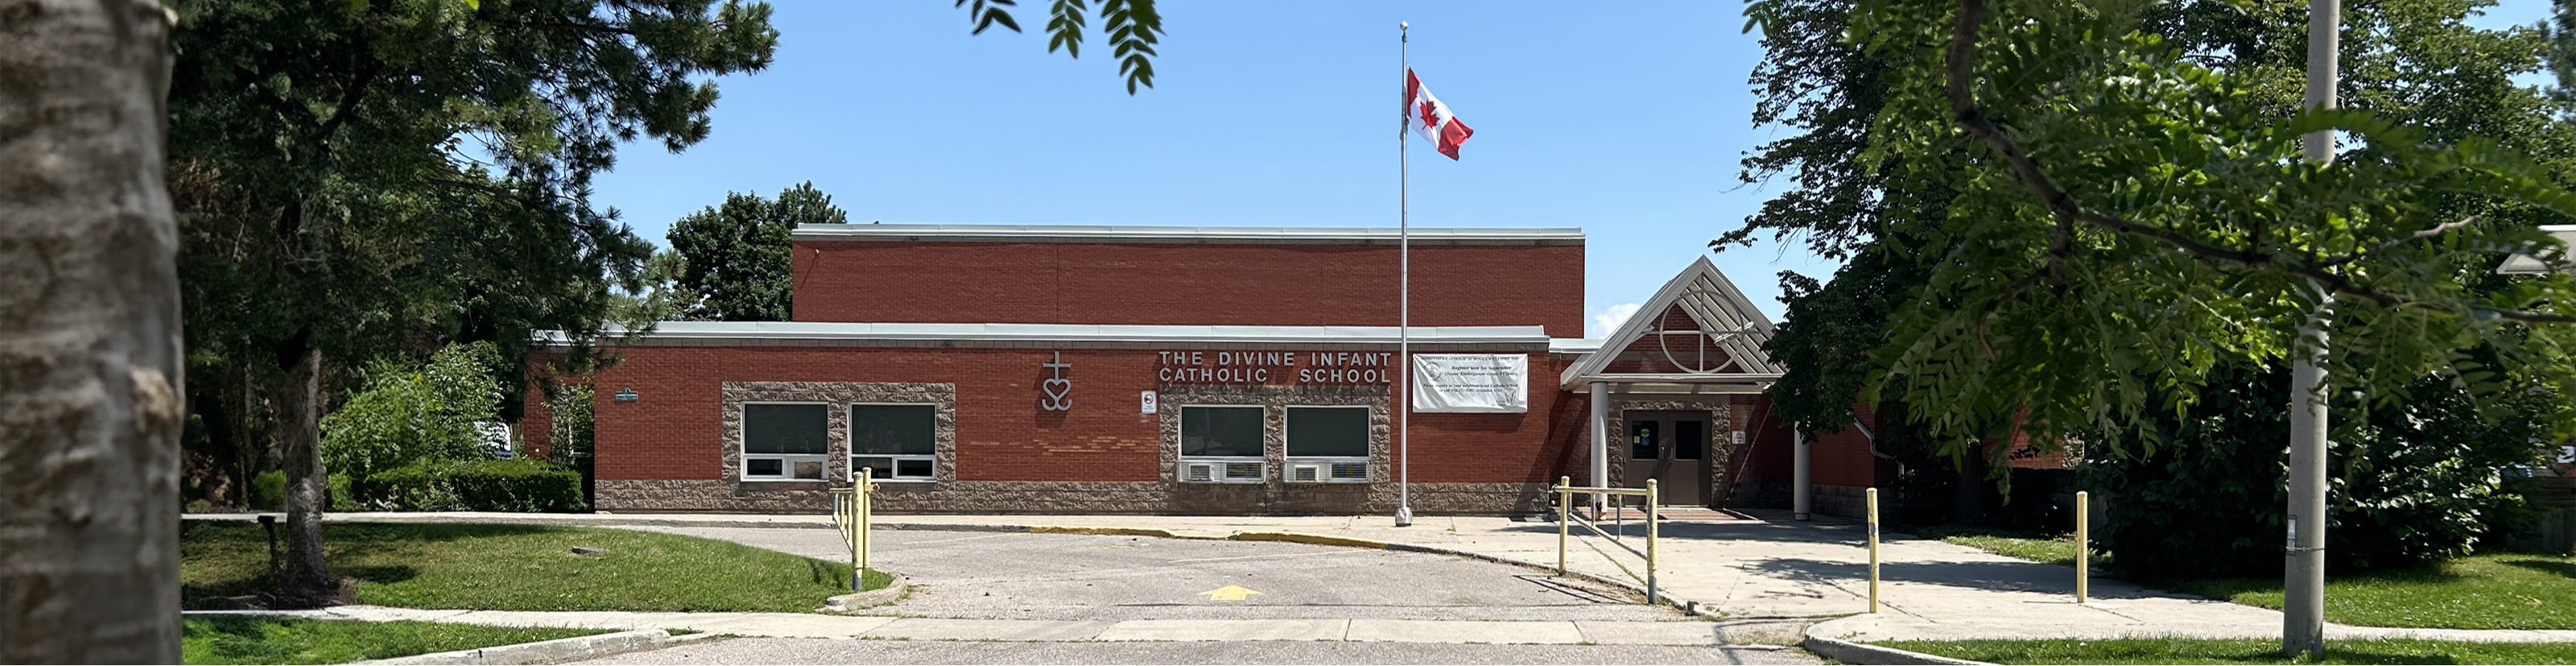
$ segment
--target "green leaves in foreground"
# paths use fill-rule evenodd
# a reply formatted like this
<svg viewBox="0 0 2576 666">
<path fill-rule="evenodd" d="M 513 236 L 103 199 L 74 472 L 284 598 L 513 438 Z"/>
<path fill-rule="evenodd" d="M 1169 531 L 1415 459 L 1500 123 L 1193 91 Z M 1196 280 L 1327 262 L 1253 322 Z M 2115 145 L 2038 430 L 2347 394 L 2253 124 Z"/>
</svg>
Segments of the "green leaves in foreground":
<svg viewBox="0 0 2576 666">
<path fill-rule="evenodd" d="M 2302 112 L 2278 104 L 2279 70 L 2216 67 L 2138 27 L 2141 10 L 2065 1 L 2006 3 L 1989 11 L 1981 0 L 1872 0 L 1851 13 L 1851 39 L 1895 59 L 1884 108 L 1871 126 L 1868 154 L 1885 156 L 1892 181 L 1941 183 L 1956 193 L 1932 215 L 1884 217 L 1878 235 L 1912 243 L 1883 249 L 1929 268 L 1929 278 L 1892 316 L 1870 385 L 1895 388 L 1919 425 L 1953 453 L 2020 429 L 2045 446 L 2073 436 L 2120 447 L 2108 434 L 2135 433 L 2149 450 L 2161 444 L 2145 419 L 2152 411 L 2181 414 L 2221 361 L 2276 363 L 2315 343 L 2297 334 L 2325 290 L 2332 293 L 2330 373 L 2336 389 L 2397 403 L 2427 377 L 2485 398 L 2515 391 L 2576 395 L 2576 277 L 2498 277 L 2491 272 L 2507 252 L 2558 258 L 2563 250 L 2536 227 L 2576 220 L 2566 164 L 2537 165 L 2494 141 L 2474 136 L 2445 141 L 2369 110 Z M 2299 135 L 2329 127 L 2347 136 L 2334 166 L 2303 161 Z M 2576 433 L 2576 414 L 2558 399 L 2547 418 L 2558 438 Z"/>
<path fill-rule="evenodd" d="M 1164 33 L 1154 0 L 1098 0 L 1097 13 L 1102 22 L 1102 35 L 1113 48 L 1113 57 L 1120 59 L 1120 73 L 1125 77 L 1128 94 L 1134 95 L 1140 87 L 1152 88 L 1154 74 L 1152 59 L 1159 36 Z M 1078 58 L 1087 22 L 1085 0 L 1052 0 L 1047 26 L 1049 53 L 1062 49 L 1069 57 Z M 1016 6 L 1015 0 L 956 0 L 955 6 L 965 8 L 976 25 L 971 34 L 981 34 L 995 24 L 1018 33 L 1021 29 L 1006 7 Z"/>
</svg>

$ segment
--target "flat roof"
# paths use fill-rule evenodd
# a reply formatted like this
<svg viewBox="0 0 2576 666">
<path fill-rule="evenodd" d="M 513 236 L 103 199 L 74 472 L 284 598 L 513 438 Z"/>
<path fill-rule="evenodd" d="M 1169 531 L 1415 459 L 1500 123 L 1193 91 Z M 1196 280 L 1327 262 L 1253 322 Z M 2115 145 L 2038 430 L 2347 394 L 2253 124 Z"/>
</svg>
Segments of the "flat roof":
<svg viewBox="0 0 2576 666">
<path fill-rule="evenodd" d="M 1396 244 L 1399 233 L 1394 227 L 1216 227 L 1079 225 L 885 224 L 804 224 L 794 230 L 795 241 L 1146 243 L 1263 244 Z M 1417 227 L 1409 229 L 1410 242 L 1429 245 L 1484 244 L 1529 245 L 1582 245 L 1585 239 L 1581 228 L 1457 228 Z"/>
<path fill-rule="evenodd" d="M 642 343 L 711 346 L 752 345 L 828 345 L 885 344 L 889 346 L 990 346 L 997 347 L 1042 346 L 1069 343 L 1087 346 L 1118 346 L 1187 344 L 1396 345 L 1397 326 L 1267 326 L 951 323 L 739 322 L 687 322 L 658 322 L 653 331 L 645 334 Z M 1551 341 L 1541 326 L 1475 326 L 1467 327 L 1410 327 L 1408 336 L 1415 345 L 1450 347 L 1528 346 L 1532 351 L 1546 351 Z M 570 342 L 562 331 L 538 331 L 536 341 L 547 346 L 562 346 Z M 612 326 L 602 337 L 616 338 L 624 332 Z"/>
</svg>

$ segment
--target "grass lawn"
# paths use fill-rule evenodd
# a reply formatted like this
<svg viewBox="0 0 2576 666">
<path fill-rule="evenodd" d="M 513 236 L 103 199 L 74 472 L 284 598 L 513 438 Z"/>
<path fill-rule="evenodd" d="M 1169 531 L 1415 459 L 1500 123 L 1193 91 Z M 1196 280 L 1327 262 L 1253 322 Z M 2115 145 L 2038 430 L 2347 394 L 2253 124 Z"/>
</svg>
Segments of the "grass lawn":
<svg viewBox="0 0 2576 666">
<path fill-rule="evenodd" d="M 2417 568 L 2341 576 L 2328 579 L 2325 613 L 2329 621 L 2353 625 L 2474 629 L 2576 629 L 2576 557 L 2505 553 L 2468 556 Z M 2153 587 L 2275 609 L 2282 607 L 2282 581 L 2276 578 L 2168 581 L 2152 582 Z"/>
<path fill-rule="evenodd" d="M 601 528 L 509 525 L 325 523 L 325 555 L 334 575 L 356 579 L 355 603 L 400 607 L 543 611 L 582 610 L 659 611 L 813 611 L 832 595 L 848 593 L 849 565 L 697 537 Z M 195 608 L 201 599 L 259 594 L 275 588 L 262 527 L 251 522 L 183 521 L 181 536 L 183 606 Z M 866 586 L 874 590 L 890 583 L 892 577 L 873 571 Z M 604 548 L 600 555 L 574 555 L 573 546 Z"/>
<path fill-rule="evenodd" d="M 375 622 L 241 617 L 188 619 L 183 623 L 182 662 L 188 664 L 325 664 L 478 648 L 607 633 L 603 630 L 589 629 L 504 627 L 419 622 Z"/>
<path fill-rule="evenodd" d="M 2202 639 L 2142 638 L 2092 641 L 2058 640 L 1890 641 L 1875 644 L 1924 653 L 1999 664 L 2276 664 L 2299 663 L 2346 664 L 2576 664 L 2576 643 L 2484 643 L 2401 639 L 2329 641 L 2324 660 L 2292 662 L 2282 656 L 2277 639 Z"/>
<path fill-rule="evenodd" d="M 1908 534 L 1974 548 L 2023 560 L 2073 567 L 2075 562 L 2076 545 L 2071 534 L 2052 536 L 1991 528 L 1951 525 L 1936 525 L 1903 530 Z M 2098 550 L 2092 554 L 2096 567 L 2107 565 L 2109 561 L 2106 553 Z"/>
</svg>

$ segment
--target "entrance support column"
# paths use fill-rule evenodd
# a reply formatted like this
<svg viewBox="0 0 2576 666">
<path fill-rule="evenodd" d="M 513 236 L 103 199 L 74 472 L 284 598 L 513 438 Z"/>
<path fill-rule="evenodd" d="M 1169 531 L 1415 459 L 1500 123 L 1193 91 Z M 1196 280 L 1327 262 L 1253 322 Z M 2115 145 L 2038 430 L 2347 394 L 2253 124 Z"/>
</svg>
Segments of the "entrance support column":
<svg viewBox="0 0 2576 666">
<path fill-rule="evenodd" d="M 1812 506 L 1812 485 L 1811 480 L 1812 466 L 1811 447 L 1805 438 L 1802 430 L 1793 424 L 1792 428 L 1793 434 L 1793 519 L 1800 521 L 1809 520 Z"/>
<path fill-rule="evenodd" d="M 1590 384 L 1590 420 L 1592 447 L 1590 458 L 1591 468 L 1591 486 L 1605 488 L 1610 486 L 1608 457 L 1609 447 L 1608 411 L 1609 401 L 1606 383 L 1596 381 Z M 1604 497 L 1596 493 L 1591 496 L 1596 518 L 1604 506 Z"/>
</svg>

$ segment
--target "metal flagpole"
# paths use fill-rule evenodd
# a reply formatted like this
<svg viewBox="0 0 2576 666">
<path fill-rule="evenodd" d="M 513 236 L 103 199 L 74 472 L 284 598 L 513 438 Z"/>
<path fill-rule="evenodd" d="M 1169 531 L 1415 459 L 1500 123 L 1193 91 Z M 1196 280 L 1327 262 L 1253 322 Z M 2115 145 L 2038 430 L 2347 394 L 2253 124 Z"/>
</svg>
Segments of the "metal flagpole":
<svg viewBox="0 0 2576 666">
<path fill-rule="evenodd" d="M 1403 111 L 1411 106 L 1409 79 L 1409 22 L 1400 22 L 1400 70 L 1399 89 L 1408 95 L 1399 106 L 1399 241 L 1400 265 L 1399 364 L 1397 379 L 1403 397 L 1392 402 L 1398 414 L 1397 446 L 1399 454 L 1399 505 L 1395 518 L 1395 525 L 1402 528 L 1413 523 L 1409 502 L 1409 423 L 1411 383 L 1409 345 L 1409 169 L 1407 132 L 1411 131 Z"/>
</svg>

